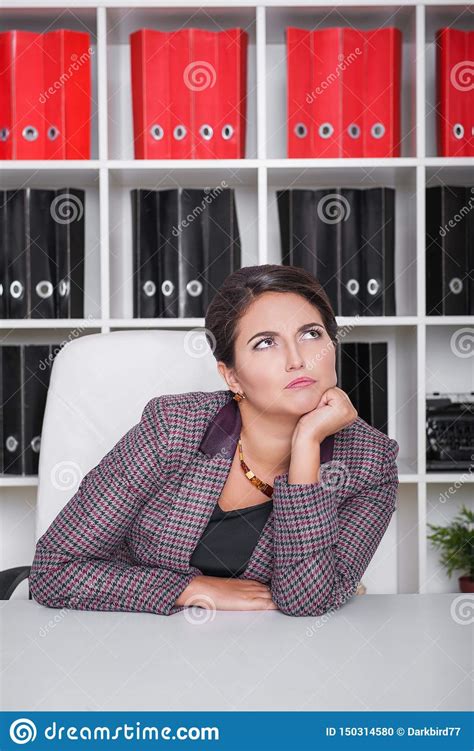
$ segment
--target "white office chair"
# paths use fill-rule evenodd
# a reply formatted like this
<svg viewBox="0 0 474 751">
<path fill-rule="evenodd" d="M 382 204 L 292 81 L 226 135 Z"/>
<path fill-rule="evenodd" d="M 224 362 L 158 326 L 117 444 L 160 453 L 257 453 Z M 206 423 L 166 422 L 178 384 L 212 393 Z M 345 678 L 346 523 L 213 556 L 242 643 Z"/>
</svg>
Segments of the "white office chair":
<svg viewBox="0 0 474 751">
<path fill-rule="evenodd" d="M 87 335 L 67 343 L 58 353 L 53 363 L 42 428 L 39 462 L 35 538 L 35 544 L 77 489 L 82 479 L 133 425 L 139 421 L 144 407 L 150 399 L 161 394 L 194 391 L 210 391 L 227 388 L 224 379 L 218 374 L 216 361 L 201 329 L 188 330 L 139 330 Z M 0 599 L 9 599 L 19 584 L 29 576 L 30 566 L 20 566 L 0 572 Z"/>
</svg>

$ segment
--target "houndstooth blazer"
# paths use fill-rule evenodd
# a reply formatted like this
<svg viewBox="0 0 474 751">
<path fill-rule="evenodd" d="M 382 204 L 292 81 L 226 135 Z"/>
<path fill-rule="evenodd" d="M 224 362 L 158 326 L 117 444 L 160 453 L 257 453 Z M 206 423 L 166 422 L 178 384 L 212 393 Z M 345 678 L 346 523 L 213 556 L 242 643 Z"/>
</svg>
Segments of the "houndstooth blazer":
<svg viewBox="0 0 474 751">
<path fill-rule="evenodd" d="M 230 470 L 241 427 L 240 411 L 230 390 L 200 391 L 154 397 L 146 405 L 139 420 L 83 479 L 77 491 L 38 540 L 29 578 L 30 593 L 37 602 L 50 607 L 92 610 L 140 611 L 168 615 L 184 610 L 174 602 L 200 570 L 190 565 L 190 558 L 210 518 Z M 281 612 L 294 616 L 319 615 L 342 606 L 354 593 L 387 528 L 396 506 L 398 482 L 396 459 L 399 444 L 358 417 L 353 424 L 326 438 L 321 445 L 321 471 L 319 483 L 288 484 L 288 472 L 274 477 L 273 507 L 244 573 L 239 578 L 269 583 L 273 600 Z"/>
</svg>

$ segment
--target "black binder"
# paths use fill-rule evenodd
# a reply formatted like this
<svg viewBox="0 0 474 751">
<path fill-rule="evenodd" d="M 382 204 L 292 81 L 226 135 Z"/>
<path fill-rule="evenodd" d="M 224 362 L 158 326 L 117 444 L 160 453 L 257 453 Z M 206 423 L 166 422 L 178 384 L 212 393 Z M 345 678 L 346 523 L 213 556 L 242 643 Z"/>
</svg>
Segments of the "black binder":
<svg viewBox="0 0 474 751">
<path fill-rule="evenodd" d="M 467 187 L 442 185 L 426 189 L 426 315 L 465 315 L 474 313 L 473 291 L 474 287 L 474 251 L 472 247 L 474 243 L 474 193 Z"/>
<path fill-rule="evenodd" d="M 23 465 L 22 454 L 23 450 L 22 433 L 22 392 L 21 388 L 22 356 L 21 347 L 17 345 L 1 345 L 0 350 L 1 376 L 2 388 L 1 419 L 3 436 L 2 447 L 2 473 L 19 475 L 23 474 Z"/>
<path fill-rule="evenodd" d="M 3 311 L 6 318 L 54 319 L 60 317 L 83 317 L 84 277 L 84 191 L 71 188 L 57 189 L 26 189 L 2 191 L 0 219 L 0 254 L 7 269 L 4 273 L 6 291 Z"/>
<path fill-rule="evenodd" d="M 300 266 L 311 272 L 321 283 L 328 295 L 336 315 L 352 316 L 357 315 L 396 315 L 394 265 L 395 243 L 395 189 L 382 187 L 366 189 L 346 188 L 318 189 L 314 190 L 290 189 L 277 191 L 277 199 L 283 264 Z"/>
<path fill-rule="evenodd" d="M 362 211 L 364 203 L 361 195 L 362 191 L 358 189 L 345 188 L 340 190 L 341 212 L 341 218 L 337 225 L 340 229 L 338 255 L 340 260 L 338 273 L 340 294 L 340 316 L 364 315 L 362 280 L 362 259 L 361 255 L 362 239 Z"/>
<path fill-rule="evenodd" d="M 134 317 L 203 317 L 208 305 L 226 277 L 241 266 L 241 248 L 233 189 L 199 189 L 179 188 L 167 190 L 153 191 L 137 189 L 131 191 L 132 208 L 134 280 Z M 146 300 L 147 285 L 151 293 Z"/>
<path fill-rule="evenodd" d="M 1 190 L 0 193 L 0 318 L 7 318 L 7 302 L 9 290 L 8 275 L 8 266 L 7 245 L 8 237 L 7 214 L 7 200 L 6 191 Z"/>
<path fill-rule="evenodd" d="M 34 475 L 38 473 L 38 467 L 43 419 L 52 366 L 55 357 L 62 345 L 0 345 L 1 396 L 0 421 L 2 438 L 1 463 L 1 473 L 9 475 Z"/>
<path fill-rule="evenodd" d="M 235 191 L 231 189 L 216 189 L 205 188 L 204 193 L 204 200 L 206 204 L 206 210 L 202 216 L 203 238 L 203 262 L 202 281 L 204 286 L 203 311 L 204 315 L 215 294 L 228 275 L 241 268 L 241 243 L 236 210 Z"/>
<path fill-rule="evenodd" d="M 387 342 L 345 342 L 340 344 L 340 350 L 337 358 L 336 365 L 338 384 L 348 395 L 358 412 L 360 417 L 377 429 L 387 434 L 388 426 L 387 375 Z"/>
<path fill-rule="evenodd" d="M 321 216 L 326 209 L 328 199 L 326 197 L 335 191 L 326 189 L 309 190 L 305 189 L 286 189 L 277 192 L 277 198 L 283 265 L 294 265 L 310 271 L 318 280 L 325 290 L 335 311 L 340 309 L 339 298 L 338 271 L 341 262 L 338 257 L 339 233 L 337 224 L 315 220 L 318 210 Z"/>
<path fill-rule="evenodd" d="M 395 190 L 390 188 L 375 188 L 361 191 L 362 207 L 362 228 L 361 233 L 362 293 L 363 315 L 387 316 L 396 314 L 395 287 Z"/>
<path fill-rule="evenodd" d="M 53 192 L 51 196 L 52 203 L 50 211 L 54 221 L 55 233 L 55 285 L 56 293 L 55 297 L 56 305 L 55 314 L 57 318 L 84 318 L 85 260 L 85 190 L 68 187 L 64 187 Z"/>
<path fill-rule="evenodd" d="M 159 246 L 158 237 L 157 204 L 157 192 L 152 190 L 140 189 L 131 191 L 132 207 L 132 246 L 134 275 L 133 276 L 133 317 L 138 318 L 153 318 L 159 316 L 159 286 L 158 261 Z"/>
</svg>

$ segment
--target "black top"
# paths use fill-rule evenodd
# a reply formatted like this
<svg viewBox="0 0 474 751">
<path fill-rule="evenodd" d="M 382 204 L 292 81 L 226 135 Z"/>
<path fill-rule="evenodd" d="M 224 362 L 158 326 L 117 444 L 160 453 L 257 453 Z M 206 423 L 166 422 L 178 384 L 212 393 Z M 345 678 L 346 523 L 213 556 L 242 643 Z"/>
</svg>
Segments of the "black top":
<svg viewBox="0 0 474 751">
<path fill-rule="evenodd" d="M 270 499 L 254 506 L 228 511 L 223 511 L 217 502 L 209 522 L 200 539 L 190 559 L 190 564 L 200 569 L 204 575 L 225 577 L 238 576 L 244 572 L 273 506 L 273 501 Z"/>
</svg>

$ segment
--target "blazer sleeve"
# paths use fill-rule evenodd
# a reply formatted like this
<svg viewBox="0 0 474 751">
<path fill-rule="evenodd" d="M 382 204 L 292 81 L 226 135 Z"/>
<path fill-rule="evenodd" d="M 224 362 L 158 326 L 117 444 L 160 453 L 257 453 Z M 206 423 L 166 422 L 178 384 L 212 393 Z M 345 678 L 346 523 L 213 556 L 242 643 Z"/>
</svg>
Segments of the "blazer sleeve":
<svg viewBox="0 0 474 751">
<path fill-rule="evenodd" d="M 386 452 L 374 467 L 374 483 L 337 505 L 337 484 L 317 483 L 288 484 L 288 473 L 275 477 L 273 494 L 274 530 L 273 537 L 274 569 L 271 581 L 272 599 L 282 612 L 295 616 L 317 616 L 340 607 L 353 595 L 387 528 L 396 506 L 398 479 L 396 459 L 399 449 L 398 443 L 389 437 Z"/>
<path fill-rule="evenodd" d="M 139 422 L 128 431 L 104 457 L 82 480 L 76 493 L 63 508 L 37 543 L 29 578 L 30 595 L 39 603 L 50 607 L 89 610 L 136 611 L 168 615 L 182 610 L 184 606 L 174 606 L 175 600 L 199 571 L 193 567 L 185 574 L 173 570 L 127 563 L 115 556 L 139 510 L 156 496 L 157 489 L 165 474 L 168 429 L 161 397 L 155 397 L 146 404 Z"/>
</svg>

